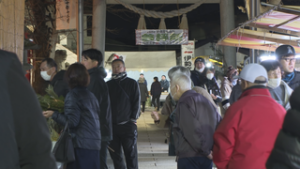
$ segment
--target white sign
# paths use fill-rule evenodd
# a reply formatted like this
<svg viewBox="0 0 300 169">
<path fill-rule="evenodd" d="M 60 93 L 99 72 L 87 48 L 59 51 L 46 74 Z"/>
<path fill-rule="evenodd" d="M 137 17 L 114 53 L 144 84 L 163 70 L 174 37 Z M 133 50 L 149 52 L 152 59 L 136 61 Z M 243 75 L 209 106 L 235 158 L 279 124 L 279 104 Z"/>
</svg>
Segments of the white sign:
<svg viewBox="0 0 300 169">
<path fill-rule="evenodd" d="M 192 61 L 195 56 L 195 42 L 193 41 L 189 41 L 188 44 L 182 45 L 181 46 L 182 56 L 181 54 L 182 58 L 182 66 L 183 66 L 191 70 L 193 67 L 193 61 Z"/>
<path fill-rule="evenodd" d="M 78 7 L 78 5 L 77 1 L 73 0 L 56 0 L 56 30 L 77 29 L 76 28 L 76 7 Z"/>
</svg>

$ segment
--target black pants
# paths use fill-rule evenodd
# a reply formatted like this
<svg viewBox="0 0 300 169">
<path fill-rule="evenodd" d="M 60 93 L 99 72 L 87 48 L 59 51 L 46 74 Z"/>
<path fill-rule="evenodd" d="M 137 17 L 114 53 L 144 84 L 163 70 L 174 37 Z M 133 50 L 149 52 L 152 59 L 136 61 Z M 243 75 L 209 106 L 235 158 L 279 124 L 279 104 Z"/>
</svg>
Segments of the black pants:
<svg viewBox="0 0 300 169">
<path fill-rule="evenodd" d="M 145 112 L 145 101 L 143 101 L 141 102 L 142 106 L 142 112 Z"/>
<path fill-rule="evenodd" d="M 109 143 L 108 141 L 101 141 L 101 145 L 100 156 L 100 169 L 108 169 L 107 162 L 107 151 Z"/>
<path fill-rule="evenodd" d="M 75 161 L 73 162 L 68 163 L 66 169 L 98 169 L 100 166 L 100 160 L 99 162 L 100 155 L 100 151 L 98 150 L 91 150 L 87 149 L 75 148 L 75 152 L 74 150 L 75 156 Z"/>
<path fill-rule="evenodd" d="M 157 112 L 159 110 L 160 104 L 160 95 L 156 96 L 152 96 L 152 104 L 155 106 L 153 107 L 157 107 Z"/>
<path fill-rule="evenodd" d="M 137 144 L 137 125 L 132 122 L 128 122 L 128 123 L 121 125 L 113 125 L 113 139 L 110 143 L 109 147 L 110 147 L 109 151 L 114 164 L 114 168 L 117 169 L 138 169 L 138 165 Z M 126 167 L 123 160 L 123 159 L 122 147 L 123 147 L 124 155 L 125 153 Z"/>
</svg>

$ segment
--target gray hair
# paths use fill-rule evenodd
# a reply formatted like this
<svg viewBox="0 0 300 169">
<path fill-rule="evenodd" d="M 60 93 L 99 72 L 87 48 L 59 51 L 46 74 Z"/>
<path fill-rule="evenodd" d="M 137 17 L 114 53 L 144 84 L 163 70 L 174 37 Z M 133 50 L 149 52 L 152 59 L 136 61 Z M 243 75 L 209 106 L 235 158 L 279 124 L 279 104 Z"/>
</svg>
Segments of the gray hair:
<svg viewBox="0 0 300 169">
<path fill-rule="evenodd" d="M 171 86 L 173 86 L 177 84 L 182 90 L 190 90 L 191 88 L 191 81 L 190 76 L 186 76 L 185 74 L 178 74 L 174 76 L 173 77 L 171 82 Z"/>
<path fill-rule="evenodd" d="M 190 71 L 189 69 L 182 66 L 175 66 L 171 68 L 168 72 L 169 79 L 173 80 L 171 79 L 173 79 L 175 75 L 181 74 L 185 74 L 183 75 L 190 77 Z"/>
</svg>

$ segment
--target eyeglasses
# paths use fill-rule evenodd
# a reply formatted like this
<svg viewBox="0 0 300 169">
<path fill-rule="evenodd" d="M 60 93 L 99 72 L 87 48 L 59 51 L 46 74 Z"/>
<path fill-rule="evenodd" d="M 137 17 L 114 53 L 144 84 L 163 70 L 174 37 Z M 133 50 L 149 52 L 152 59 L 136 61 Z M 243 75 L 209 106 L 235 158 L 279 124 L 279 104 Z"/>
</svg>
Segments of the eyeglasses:
<svg viewBox="0 0 300 169">
<path fill-rule="evenodd" d="M 296 58 L 281 58 L 287 62 L 295 62 L 296 60 Z"/>
</svg>

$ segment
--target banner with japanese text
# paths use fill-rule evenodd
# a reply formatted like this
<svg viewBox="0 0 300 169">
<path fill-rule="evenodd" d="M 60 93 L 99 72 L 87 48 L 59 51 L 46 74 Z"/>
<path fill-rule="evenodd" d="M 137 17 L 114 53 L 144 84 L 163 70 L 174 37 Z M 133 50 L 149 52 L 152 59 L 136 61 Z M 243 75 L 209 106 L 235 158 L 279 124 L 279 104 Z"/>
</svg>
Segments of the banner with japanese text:
<svg viewBox="0 0 300 169">
<path fill-rule="evenodd" d="M 188 30 L 174 29 L 172 30 L 136 30 L 136 45 L 177 45 L 188 44 Z"/>
<path fill-rule="evenodd" d="M 183 66 L 191 70 L 194 68 L 193 59 L 195 56 L 195 41 L 188 41 L 188 44 L 185 44 L 181 45 L 182 59 L 182 66 Z"/>
</svg>

